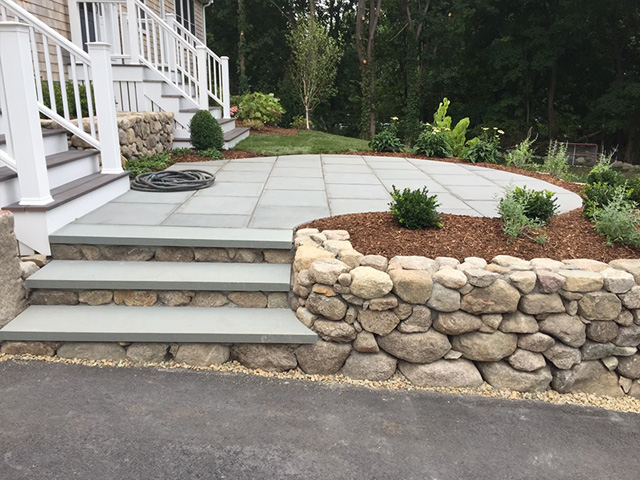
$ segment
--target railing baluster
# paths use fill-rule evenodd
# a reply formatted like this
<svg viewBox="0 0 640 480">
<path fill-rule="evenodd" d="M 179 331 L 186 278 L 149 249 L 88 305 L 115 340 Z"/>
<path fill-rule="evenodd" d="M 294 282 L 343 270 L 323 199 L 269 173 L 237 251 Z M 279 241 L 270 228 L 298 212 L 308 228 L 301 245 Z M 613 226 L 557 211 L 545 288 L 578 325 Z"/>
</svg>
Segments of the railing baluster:
<svg viewBox="0 0 640 480">
<path fill-rule="evenodd" d="M 38 102 L 43 103 L 43 94 L 41 78 L 40 71 L 40 65 L 35 34 L 34 30 L 32 27 L 29 28 L 30 46 L 31 53 L 36 82 L 36 93 Z"/>
<path fill-rule="evenodd" d="M 76 69 L 77 69 L 77 64 L 75 56 L 71 53 L 70 60 L 71 63 L 70 68 L 74 94 L 74 99 L 76 107 L 76 117 L 77 124 L 79 129 L 83 129 L 82 112 L 81 102 Z"/>
<path fill-rule="evenodd" d="M 63 111 L 65 119 L 69 120 L 70 118 L 69 108 L 67 96 L 65 75 L 64 72 L 64 66 L 62 60 L 62 52 L 60 46 L 56 44 L 56 54 L 58 66 L 59 74 L 59 79 L 61 91 L 62 103 Z"/>
<path fill-rule="evenodd" d="M 88 65 L 84 62 L 83 67 L 85 82 L 85 86 L 87 101 L 88 117 L 90 128 L 91 136 L 96 138 L 96 131 L 94 119 L 93 104 L 93 95 L 91 85 Z M 82 112 L 78 112 L 78 117 L 83 117 Z"/>
<path fill-rule="evenodd" d="M 43 35 L 42 38 L 42 42 L 44 54 L 44 59 L 49 92 L 50 108 L 56 113 L 58 113 L 57 107 L 57 103 L 55 97 L 55 93 L 54 82 L 52 73 L 51 69 L 51 65 L 49 49 L 47 37 Z"/>
</svg>

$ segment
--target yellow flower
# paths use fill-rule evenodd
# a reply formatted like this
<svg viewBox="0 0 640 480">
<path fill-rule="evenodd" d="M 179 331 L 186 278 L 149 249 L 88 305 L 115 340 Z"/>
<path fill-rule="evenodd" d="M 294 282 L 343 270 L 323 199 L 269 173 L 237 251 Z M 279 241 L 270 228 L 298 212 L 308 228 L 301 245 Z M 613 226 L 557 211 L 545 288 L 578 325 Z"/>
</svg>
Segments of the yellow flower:
<svg viewBox="0 0 640 480">
<path fill-rule="evenodd" d="M 498 133 L 502 135 L 505 133 L 503 130 L 498 130 Z"/>
<path fill-rule="evenodd" d="M 441 131 L 437 128 L 433 128 L 433 132 L 438 133 Z"/>
<path fill-rule="evenodd" d="M 490 128 L 486 127 L 482 127 L 483 132 L 484 131 L 486 131 Z"/>
<path fill-rule="evenodd" d="M 399 119 L 397 118 L 399 117 L 395 116 L 391 118 L 392 120 L 396 121 Z"/>
</svg>

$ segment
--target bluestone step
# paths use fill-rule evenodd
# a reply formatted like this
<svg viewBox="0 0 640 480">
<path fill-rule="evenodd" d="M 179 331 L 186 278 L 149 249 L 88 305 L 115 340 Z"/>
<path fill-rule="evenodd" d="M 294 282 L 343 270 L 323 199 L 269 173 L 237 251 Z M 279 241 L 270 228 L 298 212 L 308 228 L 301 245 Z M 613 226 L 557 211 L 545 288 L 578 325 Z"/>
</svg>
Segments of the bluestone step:
<svg viewBox="0 0 640 480">
<path fill-rule="evenodd" d="M 31 289 L 128 290 L 167 290 L 190 291 L 239 291 L 289 292 L 291 265 L 287 264 L 210 263 L 136 262 L 104 261 L 72 261 L 54 260 L 27 279 L 26 286 Z"/>
<path fill-rule="evenodd" d="M 178 310 L 168 307 L 78 306 L 31 306 L 25 311 L 0 330 L 0 341 L 61 341 L 98 342 L 172 342 L 217 343 L 315 343 L 318 337 L 300 322 L 289 309 L 266 309 L 222 308 L 214 309 L 185 307 Z"/>
<path fill-rule="evenodd" d="M 186 247 L 280 249 L 288 250 L 292 248 L 292 234 L 290 230 L 261 229 L 160 226 L 108 225 L 97 225 L 73 223 L 64 227 L 51 235 L 49 241 L 54 244 L 126 245 L 135 246 L 163 246 Z"/>
</svg>

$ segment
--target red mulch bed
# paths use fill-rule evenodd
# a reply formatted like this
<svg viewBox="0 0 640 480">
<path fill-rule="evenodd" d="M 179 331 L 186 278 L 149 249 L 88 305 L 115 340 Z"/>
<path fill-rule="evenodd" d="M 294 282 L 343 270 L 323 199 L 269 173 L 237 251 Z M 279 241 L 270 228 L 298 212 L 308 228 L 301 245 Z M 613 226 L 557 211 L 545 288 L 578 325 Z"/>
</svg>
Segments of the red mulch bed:
<svg viewBox="0 0 640 480">
<path fill-rule="evenodd" d="M 488 261 L 500 254 L 511 255 L 528 260 L 539 257 L 557 259 L 588 258 L 606 262 L 620 258 L 640 258 L 640 250 L 622 246 L 609 247 L 602 236 L 598 235 L 590 222 L 581 216 L 582 208 L 553 218 L 544 230 L 548 235 L 547 244 L 539 245 L 528 239 L 519 238 L 508 245 L 509 237 L 503 233 L 500 219 L 441 214 L 443 229 L 410 230 L 400 227 L 389 212 L 353 214 L 319 219 L 304 225 L 299 228 L 342 229 L 349 231 L 354 248 L 364 254 L 379 254 L 389 258 L 398 255 L 416 255 L 434 258 L 441 256 L 454 257 L 461 261 L 466 257 L 475 256 L 484 258 Z"/>
</svg>

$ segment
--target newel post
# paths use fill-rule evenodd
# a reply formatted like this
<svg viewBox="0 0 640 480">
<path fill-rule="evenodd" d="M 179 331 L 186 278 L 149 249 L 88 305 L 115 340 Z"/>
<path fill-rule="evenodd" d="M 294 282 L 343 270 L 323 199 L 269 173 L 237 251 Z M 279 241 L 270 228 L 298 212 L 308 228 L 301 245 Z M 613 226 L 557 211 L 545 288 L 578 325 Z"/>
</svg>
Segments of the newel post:
<svg viewBox="0 0 640 480">
<path fill-rule="evenodd" d="M 111 60 L 110 44 L 99 42 L 88 43 L 89 53 L 91 60 L 94 94 L 102 164 L 102 173 L 123 173 L 116 112 L 114 87 Z"/>
<path fill-rule="evenodd" d="M 138 65 L 140 56 L 139 34 L 138 30 L 139 26 L 138 23 L 137 0 L 127 0 L 127 13 L 128 35 L 130 63 Z"/>
<path fill-rule="evenodd" d="M 198 100 L 199 108 L 203 110 L 209 110 L 208 91 L 208 82 L 207 47 L 203 45 L 197 45 L 196 47 L 198 82 Z"/>
<path fill-rule="evenodd" d="M 222 82 L 223 118 L 231 118 L 230 111 L 230 94 L 229 71 L 229 58 L 225 56 L 221 56 L 222 66 Z"/>
<path fill-rule="evenodd" d="M 28 24 L 14 22 L 0 23 L 0 72 L 4 98 L 7 132 L 9 154 L 15 159 L 21 195 L 20 205 L 45 205 L 53 202 L 50 191 L 40 119 L 34 79 L 29 30 Z"/>
</svg>

